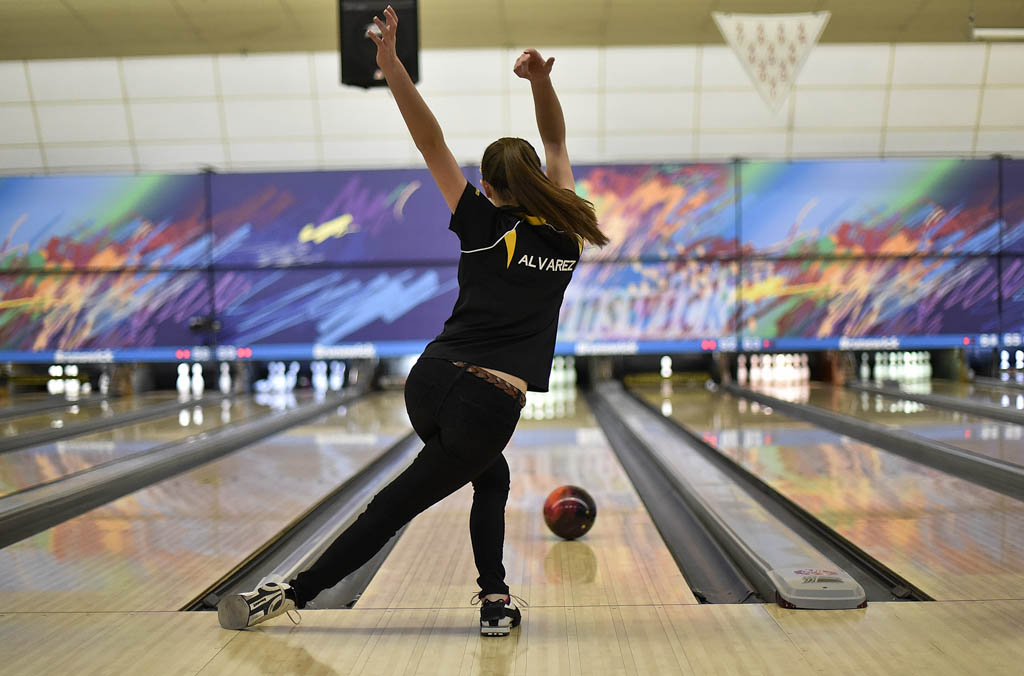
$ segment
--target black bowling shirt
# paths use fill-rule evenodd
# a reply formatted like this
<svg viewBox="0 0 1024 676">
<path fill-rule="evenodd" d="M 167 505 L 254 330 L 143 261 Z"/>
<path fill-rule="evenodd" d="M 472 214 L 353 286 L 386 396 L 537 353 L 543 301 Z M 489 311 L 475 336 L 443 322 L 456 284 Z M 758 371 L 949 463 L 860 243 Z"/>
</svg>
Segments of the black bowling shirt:
<svg viewBox="0 0 1024 676">
<path fill-rule="evenodd" d="M 538 218 L 524 214 L 516 207 L 495 207 L 474 185 L 467 183 L 448 227 L 459 237 L 461 248 L 458 272 L 459 294 L 451 316 L 445 323 L 442 333 L 427 346 L 422 356 L 461 361 L 505 372 L 526 380 L 530 391 L 547 391 L 555 343 L 559 312 L 565 291 L 582 252 L 583 240 L 576 235 L 562 231 Z"/>
</svg>

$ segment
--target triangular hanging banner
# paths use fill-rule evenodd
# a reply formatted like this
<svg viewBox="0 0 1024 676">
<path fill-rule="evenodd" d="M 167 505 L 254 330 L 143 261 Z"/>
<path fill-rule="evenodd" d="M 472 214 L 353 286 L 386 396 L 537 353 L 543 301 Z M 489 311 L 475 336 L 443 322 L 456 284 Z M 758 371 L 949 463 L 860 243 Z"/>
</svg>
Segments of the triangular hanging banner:
<svg viewBox="0 0 1024 676">
<path fill-rule="evenodd" d="M 741 14 L 713 12 L 712 16 L 725 39 L 734 51 L 762 97 L 772 110 L 776 111 L 788 95 L 810 51 L 817 42 L 830 17 L 830 11 L 790 14 Z"/>
</svg>

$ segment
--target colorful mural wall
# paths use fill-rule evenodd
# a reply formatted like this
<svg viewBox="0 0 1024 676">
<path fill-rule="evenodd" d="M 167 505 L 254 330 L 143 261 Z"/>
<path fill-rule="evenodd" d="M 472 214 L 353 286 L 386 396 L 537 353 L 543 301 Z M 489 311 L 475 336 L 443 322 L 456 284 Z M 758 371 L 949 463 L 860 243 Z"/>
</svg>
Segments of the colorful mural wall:
<svg viewBox="0 0 1024 676">
<path fill-rule="evenodd" d="M 611 245 L 586 250 L 565 297 L 559 330 L 559 341 L 738 342 L 744 338 L 824 340 L 841 336 L 936 336 L 1024 331 L 1024 161 L 931 159 L 592 166 L 576 167 L 577 191 L 595 204 Z M 458 240 L 447 228 L 449 212 L 427 171 L 413 169 L 344 172 L 0 178 L 0 352 L 184 346 L 206 339 L 188 331 L 189 318 L 213 314 L 223 323 L 218 342 L 238 345 L 382 343 L 400 341 L 424 344 L 440 331 L 457 295 Z M 469 168 L 466 176 L 478 183 L 479 170 Z"/>
</svg>

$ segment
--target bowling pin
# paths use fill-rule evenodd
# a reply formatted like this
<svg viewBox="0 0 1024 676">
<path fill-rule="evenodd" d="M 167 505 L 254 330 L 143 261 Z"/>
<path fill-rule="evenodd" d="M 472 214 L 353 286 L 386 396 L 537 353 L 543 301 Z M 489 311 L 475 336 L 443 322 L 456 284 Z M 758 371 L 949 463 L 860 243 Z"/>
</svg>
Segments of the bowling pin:
<svg viewBox="0 0 1024 676">
<path fill-rule="evenodd" d="M 47 391 L 52 395 L 63 393 L 63 381 L 61 377 L 63 374 L 63 368 L 58 365 L 51 365 L 48 369 L 49 380 L 47 382 Z"/>
<path fill-rule="evenodd" d="M 232 385 L 231 383 L 230 368 L 229 364 L 222 362 L 219 367 L 218 390 L 225 395 L 230 394 Z"/>
<path fill-rule="evenodd" d="M 287 379 L 286 366 L 284 362 L 276 362 L 276 370 L 277 392 L 282 393 L 286 391 L 287 387 Z"/>
<path fill-rule="evenodd" d="M 286 381 L 286 390 L 290 392 L 295 389 L 297 382 L 300 366 L 297 362 L 293 361 L 289 365 Z"/>
<path fill-rule="evenodd" d="M 202 366 L 198 363 L 194 363 L 192 366 L 191 389 L 193 396 L 202 397 L 205 389 L 205 382 L 203 377 Z"/>
<path fill-rule="evenodd" d="M 321 393 L 326 391 L 328 387 L 327 365 L 323 362 L 314 362 L 311 366 L 312 370 L 312 385 L 315 392 Z"/>
<path fill-rule="evenodd" d="M 80 382 L 77 378 L 78 372 L 78 365 L 70 364 L 64 367 L 64 373 L 65 377 L 64 384 L 64 389 L 66 394 L 71 397 L 75 397 L 79 394 L 80 386 Z"/>
<path fill-rule="evenodd" d="M 189 395 L 191 388 L 191 384 L 189 376 L 189 365 L 180 362 L 177 369 L 178 375 L 176 384 L 179 395 Z"/>
<path fill-rule="evenodd" d="M 284 366 L 279 362 L 270 362 L 268 365 L 268 379 L 270 382 L 270 391 L 275 394 L 283 391 L 284 387 L 282 368 L 280 370 L 279 365 Z"/>
<path fill-rule="evenodd" d="M 332 361 L 330 365 L 330 369 L 329 386 L 332 391 L 337 391 L 342 390 L 344 378 L 344 364 L 337 361 Z"/>
<path fill-rule="evenodd" d="M 740 385 L 746 385 L 748 376 L 746 360 L 746 355 L 739 355 L 738 359 L 737 374 L 737 380 Z"/>
<path fill-rule="evenodd" d="M 862 382 L 867 382 L 870 378 L 870 367 L 868 364 L 868 357 L 867 353 L 862 353 L 861 358 L 859 375 Z"/>
</svg>

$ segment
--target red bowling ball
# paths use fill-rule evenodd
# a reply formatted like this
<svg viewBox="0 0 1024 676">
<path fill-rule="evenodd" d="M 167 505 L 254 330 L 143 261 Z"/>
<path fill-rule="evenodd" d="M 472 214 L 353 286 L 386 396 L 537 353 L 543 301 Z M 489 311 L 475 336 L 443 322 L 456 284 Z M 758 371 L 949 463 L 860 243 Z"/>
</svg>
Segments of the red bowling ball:
<svg viewBox="0 0 1024 676">
<path fill-rule="evenodd" d="M 550 530 L 556 535 L 567 540 L 573 540 L 589 532 L 592 528 L 596 517 L 596 503 L 590 494 L 582 488 L 570 484 L 557 488 L 549 494 L 544 504 L 543 512 L 545 521 Z"/>
</svg>

